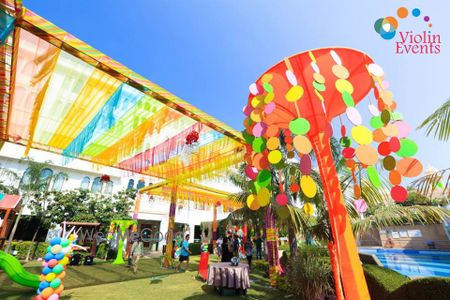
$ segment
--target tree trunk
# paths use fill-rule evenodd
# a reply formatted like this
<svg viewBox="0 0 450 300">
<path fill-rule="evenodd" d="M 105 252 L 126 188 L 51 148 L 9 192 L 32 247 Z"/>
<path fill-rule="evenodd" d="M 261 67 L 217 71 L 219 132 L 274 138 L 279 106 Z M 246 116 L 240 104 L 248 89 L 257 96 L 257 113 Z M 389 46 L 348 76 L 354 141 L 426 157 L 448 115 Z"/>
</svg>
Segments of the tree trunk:
<svg viewBox="0 0 450 300">
<path fill-rule="evenodd" d="M 293 228 L 291 227 L 293 226 L 289 226 L 288 232 L 288 236 L 290 249 L 290 257 L 291 259 L 295 257 L 297 252 L 298 247 L 297 242 L 296 236 Z"/>
<path fill-rule="evenodd" d="M 41 220 L 42 220 L 40 217 L 39 221 L 38 226 L 34 234 L 28 251 L 26 257 L 25 261 L 29 261 L 30 256 L 33 246 L 36 246 L 37 243 L 34 243 L 39 231 L 41 227 Z"/>
<path fill-rule="evenodd" d="M 9 253 L 9 252 L 11 245 L 13 239 L 18 226 L 19 221 L 22 215 L 25 204 L 24 206 L 23 204 L 19 212 L 19 213 L 16 217 L 13 228 L 12 229 L 10 233 L 6 247 L 4 251 L 4 252 Z"/>
</svg>

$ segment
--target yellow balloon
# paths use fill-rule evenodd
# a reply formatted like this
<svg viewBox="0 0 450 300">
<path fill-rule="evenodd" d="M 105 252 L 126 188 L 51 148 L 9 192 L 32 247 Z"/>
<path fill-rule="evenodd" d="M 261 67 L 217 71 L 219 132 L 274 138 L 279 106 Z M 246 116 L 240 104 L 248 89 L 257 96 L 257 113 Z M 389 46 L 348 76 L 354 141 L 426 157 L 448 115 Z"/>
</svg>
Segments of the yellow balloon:
<svg viewBox="0 0 450 300">
<path fill-rule="evenodd" d="M 315 183 L 311 176 L 307 175 L 303 175 L 300 180 L 300 183 L 301 189 L 305 196 L 309 198 L 313 198 L 316 194 L 317 192 L 317 188 Z"/>
<path fill-rule="evenodd" d="M 48 282 L 50 282 L 56 278 L 56 274 L 52 272 L 53 273 L 50 273 L 45 276 L 45 280 Z"/>
<path fill-rule="evenodd" d="M 309 139 L 305 136 L 297 135 L 299 136 L 295 136 L 293 140 L 293 144 L 298 153 L 302 154 L 306 154 L 310 153 L 312 149 L 312 145 Z"/>
<path fill-rule="evenodd" d="M 248 207 L 252 210 L 258 210 L 260 208 L 260 204 L 259 204 L 255 195 L 252 194 L 247 197 L 247 201 L 246 202 Z"/>
<path fill-rule="evenodd" d="M 263 187 L 261 187 L 257 195 L 257 200 L 260 206 L 263 207 L 267 206 L 269 204 L 270 200 L 270 192 L 267 188 Z"/>
<path fill-rule="evenodd" d="M 272 164 L 276 164 L 280 162 L 282 158 L 282 154 L 281 151 L 277 150 L 272 150 L 274 151 L 270 151 L 268 155 L 268 161 Z"/>
<path fill-rule="evenodd" d="M 309 215 L 313 215 L 314 211 L 314 206 L 310 203 L 305 203 L 303 209 L 305 213 Z"/>
<path fill-rule="evenodd" d="M 336 89 L 342 94 L 343 92 L 347 92 L 350 94 L 352 94 L 354 91 L 353 85 L 348 81 L 344 79 L 338 79 L 335 83 Z"/>
<path fill-rule="evenodd" d="M 66 256 L 58 263 L 62 265 L 63 265 L 63 266 L 68 264 L 69 262 L 69 260 L 67 256 Z"/>
<path fill-rule="evenodd" d="M 274 150 L 278 149 L 278 148 L 280 144 L 279 139 L 276 137 L 271 137 L 267 140 L 266 145 L 267 149 L 270 150 Z"/>
<path fill-rule="evenodd" d="M 352 137 L 358 144 L 365 145 L 370 144 L 373 140 L 373 134 L 371 130 L 370 130 L 366 127 L 362 125 L 360 125 L 352 128 L 351 133 Z"/>
<path fill-rule="evenodd" d="M 291 87 L 286 94 L 285 97 L 288 102 L 295 102 L 301 99 L 304 93 L 304 88 L 298 85 L 297 85 Z"/>
</svg>

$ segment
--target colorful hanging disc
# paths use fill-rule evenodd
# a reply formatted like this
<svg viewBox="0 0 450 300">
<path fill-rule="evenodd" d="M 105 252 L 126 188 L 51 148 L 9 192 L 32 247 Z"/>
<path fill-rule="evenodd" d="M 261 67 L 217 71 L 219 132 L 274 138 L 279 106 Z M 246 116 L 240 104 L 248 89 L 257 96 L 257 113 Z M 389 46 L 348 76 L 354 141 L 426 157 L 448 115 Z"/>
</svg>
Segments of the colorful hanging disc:
<svg viewBox="0 0 450 300">
<path fill-rule="evenodd" d="M 300 170 L 303 175 L 310 175 L 312 166 L 312 162 L 310 156 L 308 155 L 303 155 L 300 160 Z"/>
<path fill-rule="evenodd" d="M 381 183 L 378 172 L 377 171 L 373 166 L 368 166 L 367 171 L 368 177 L 370 181 L 373 185 L 374 187 L 379 188 L 381 185 Z"/>
<path fill-rule="evenodd" d="M 261 122 L 262 118 L 262 111 L 259 109 L 255 109 L 251 112 L 250 117 L 253 122 Z"/>
<path fill-rule="evenodd" d="M 379 65 L 375 64 L 369 64 L 368 66 L 368 70 L 371 75 L 378 77 L 382 77 L 384 75 L 384 71 L 383 70 Z"/>
<path fill-rule="evenodd" d="M 394 169 L 396 165 L 396 161 L 394 157 L 390 155 L 387 155 L 383 160 L 383 166 L 386 170 L 390 171 Z"/>
<path fill-rule="evenodd" d="M 278 164 L 282 159 L 282 155 L 281 151 L 277 150 L 271 150 L 268 155 L 268 159 L 271 164 Z"/>
<path fill-rule="evenodd" d="M 313 77 L 314 81 L 315 81 L 320 84 L 324 84 L 325 83 L 325 79 L 323 75 L 319 73 L 313 73 Z"/>
<path fill-rule="evenodd" d="M 276 107 L 275 102 L 271 102 L 267 104 L 264 108 L 264 112 L 269 115 L 270 114 L 274 111 Z"/>
<path fill-rule="evenodd" d="M 401 157 L 409 157 L 413 156 L 417 153 L 418 149 L 418 147 L 416 143 L 413 140 L 406 138 L 400 140 L 400 149 L 395 153 Z"/>
<path fill-rule="evenodd" d="M 322 92 L 326 90 L 324 89 L 326 89 L 324 84 L 319 83 L 315 81 L 313 81 L 313 86 L 317 91 Z"/>
<path fill-rule="evenodd" d="M 296 135 L 304 135 L 309 132 L 310 128 L 310 124 L 309 121 L 303 118 L 296 118 L 289 123 L 289 128 L 292 133 Z"/>
<path fill-rule="evenodd" d="M 252 145 L 254 152 L 259 153 L 263 152 L 265 150 L 266 146 L 265 139 L 262 137 L 258 137 L 254 139 Z"/>
<path fill-rule="evenodd" d="M 286 206 L 282 206 L 277 209 L 277 213 L 280 218 L 285 219 L 288 217 L 289 217 L 290 213 L 289 208 Z"/>
<path fill-rule="evenodd" d="M 379 116 L 380 114 L 380 112 L 377 107 L 371 104 L 370 103 L 368 107 L 370 112 L 373 116 Z"/>
<path fill-rule="evenodd" d="M 400 138 L 404 138 L 408 136 L 411 131 L 411 126 L 404 121 L 397 121 L 394 123 L 397 128 L 398 128 L 398 133 L 397 137 Z"/>
<path fill-rule="evenodd" d="M 407 200 L 408 194 L 407 190 L 403 187 L 399 185 L 397 186 L 392 187 L 391 192 L 391 196 L 395 202 L 399 203 Z"/>
<path fill-rule="evenodd" d="M 332 66 L 332 73 L 338 78 L 344 80 L 348 78 L 350 74 L 349 73 L 348 69 L 341 65 L 337 64 Z"/>
<path fill-rule="evenodd" d="M 375 129 L 373 132 L 373 140 L 379 143 L 385 141 L 387 137 L 383 132 L 381 128 L 379 129 Z"/>
<path fill-rule="evenodd" d="M 298 184 L 294 183 L 290 185 L 290 189 L 292 193 L 295 193 L 299 191 L 300 190 L 300 186 Z"/>
<path fill-rule="evenodd" d="M 381 142 L 378 146 L 378 153 L 383 156 L 386 156 L 390 154 L 391 152 L 391 150 L 389 142 Z"/>
<path fill-rule="evenodd" d="M 306 214 L 311 216 L 312 215 L 314 214 L 314 208 L 313 204 L 312 204 L 308 202 L 304 204 L 303 209 Z"/>
<path fill-rule="evenodd" d="M 247 176 L 248 177 L 253 180 L 256 180 L 258 174 L 258 170 L 254 167 L 249 165 L 247 165 L 245 169 L 245 173 Z"/>
<path fill-rule="evenodd" d="M 350 147 L 352 143 L 350 138 L 346 136 L 344 136 L 340 139 L 340 143 L 342 147 Z"/>
<path fill-rule="evenodd" d="M 396 121 L 404 120 L 403 119 L 403 115 L 399 112 L 396 111 L 391 114 L 391 118 Z"/>
<path fill-rule="evenodd" d="M 298 135 L 294 138 L 293 143 L 294 147 L 297 151 L 298 153 L 302 154 L 306 154 L 310 153 L 312 149 L 312 145 L 309 139 L 305 136 L 301 135 Z"/>
<path fill-rule="evenodd" d="M 264 98 L 264 100 L 263 100 L 265 104 L 267 104 L 271 103 L 274 99 L 275 97 L 274 93 L 267 93 Z"/>
<path fill-rule="evenodd" d="M 383 127 L 384 125 L 382 121 L 380 116 L 373 116 L 370 120 L 370 126 L 375 129 L 377 129 Z"/>
<path fill-rule="evenodd" d="M 266 136 L 269 137 L 278 137 L 279 135 L 279 131 L 280 133 L 279 127 L 275 125 L 271 125 L 267 128 L 266 132 Z"/>
<path fill-rule="evenodd" d="M 402 176 L 407 177 L 417 177 L 422 172 L 423 168 L 423 167 L 420 161 L 414 158 L 401 158 L 397 163 L 397 170 Z"/>
<path fill-rule="evenodd" d="M 265 187 L 268 186 L 271 182 L 272 177 L 270 171 L 266 170 L 262 170 L 258 173 L 257 177 L 257 181 L 258 183 L 261 187 Z"/>
<path fill-rule="evenodd" d="M 389 142 L 389 146 L 391 151 L 394 152 L 395 152 L 399 151 L 401 146 L 400 141 L 397 137 L 392 137 Z"/>
<path fill-rule="evenodd" d="M 358 110 L 354 107 L 347 107 L 346 112 L 347 117 L 352 124 L 357 126 L 362 124 L 362 118 Z"/>
<path fill-rule="evenodd" d="M 263 187 L 261 187 L 257 195 L 257 200 L 260 206 L 263 207 L 267 206 L 269 204 L 270 200 L 270 192 L 267 188 Z"/>
<path fill-rule="evenodd" d="M 355 149 L 350 147 L 347 147 L 343 149 L 342 152 L 343 157 L 347 159 L 353 158 L 355 155 Z"/>
<path fill-rule="evenodd" d="M 356 156 L 361 163 L 368 166 L 376 164 L 378 160 L 378 156 L 377 152 L 374 148 L 369 145 L 361 145 L 357 147 L 355 152 Z"/>
<path fill-rule="evenodd" d="M 257 123 L 256 123 L 252 130 L 253 135 L 256 137 L 260 137 L 264 134 L 267 127 L 267 125 L 265 123 L 259 122 Z"/>
<path fill-rule="evenodd" d="M 357 143 L 362 145 L 366 145 L 371 143 L 373 139 L 373 135 L 372 133 L 367 127 L 360 125 L 361 126 L 356 126 L 352 128 L 351 133 L 352 137 Z"/>
<path fill-rule="evenodd" d="M 351 94 L 345 91 L 342 94 L 342 98 L 344 102 L 347 107 L 354 107 L 355 105 L 354 100 Z"/>
<path fill-rule="evenodd" d="M 288 202 L 288 197 L 285 193 L 281 193 L 276 196 L 276 201 L 278 205 L 282 206 L 286 206 Z"/>
<path fill-rule="evenodd" d="M 348 92 L 349 94 L 353 94 L 354 90 L 353 85 L 348 81 L 344 79 L 338 79 L 335 83 L 336 88 L 341 94 L 344 92 Z"/>
<path fill-rule="evenodd" d="M 360 198 L 361 196 L 362 191 L 360 186 L 356 184 L 353 186 L 354 192 L 355 199 L 356 198 Z"/>
<path fill-rule="evenodd" d="M 391 113 L 387 110 L 386 109 L 381 112 L 381 121 L 385 124 L 389 123 L 389 122 L 391 119 Z"/>
<path fill-rule="evenodd" d="M 316 194 L 317 192 L 317 188 L 315 183 L 311 176 L 307 175 L 303 175 L 300 179 L 300 183 L 301 189 L 304 195 L 309 198 L 313 198 Z"/>
<path fill-rule="evenodd" d="M 402 175 L 396 170 L 391 170 L 389 174 L 389 180 L 392 185 L 399 185 L 401 183 L 402 179 Z"/>
<path fill-rule="evenodd" d="M 278 137 L 273 136 L 269 138 L 266 143 L 266 146 L 268 150 L 274 150 L 278 149 L 278 148 L 280 144 Z"/>
<path fill-rule="evenodd" d="M 383 132 L 385 135 L 390 137 L 397 136 L 399 131 L 397 126 L 394 124 L 387 124 L 385 127 L 381 128 Z"/>
<path fill-rule="evenodd" d="M 263 82 L 263 87 L 266 92 L 269 93 L 273 93 L 273 87 L 270 83 L 266 82 L 264 84 Z"/>
<path fill-rule="evenodd" d="M 357 212 L 358 211 L 359 213 L 363 213 L 367 211 L 368 207 L 364 199 L 361 198 L 354 201 L 354 206 Z"/>
<path fill-rule="evenodd" d="M 286 70 L 285 74 L 289 82 L 292 86 L 297 86 L 298 84 L 297 78 L 296 77 L 294 73 L 290 70 Z"/>
<path fill-rule="evenodd" d="M 260 207 L 260 205 L 258 201 L 257 200 L 256 196 L 252 194 L 250 194 L 247 198 L 246 202 L 249 209 L 254 210 L 258 210 Z"/>
<path fill-rule="evenodd" d="M 297 85 L 291 87 L 286 94 L 285 97 L 288 102 L 295 102 L 301 99 L 304 93 L 304 88 L 298 85 Z"/>
</svg>

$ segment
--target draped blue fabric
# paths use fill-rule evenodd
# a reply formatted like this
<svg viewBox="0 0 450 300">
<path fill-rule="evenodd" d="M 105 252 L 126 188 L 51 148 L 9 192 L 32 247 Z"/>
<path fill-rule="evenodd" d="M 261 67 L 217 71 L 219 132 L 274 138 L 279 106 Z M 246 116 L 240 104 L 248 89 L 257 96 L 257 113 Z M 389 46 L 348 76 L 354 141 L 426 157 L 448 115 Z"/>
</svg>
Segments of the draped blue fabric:
<svg viewBox="0 0 450 300">
<path fill-rule="evenodd" d="M 6 13 L 5 11 L 1 10 L 0 11 L 0 44 L 3 44 L 14 28 L 14 18 Z"/>
<path fill-rule="evenodd" d="M 119 87 L 99 111 L 91 121 L 69 145 L 62 153 L 67 157 L 77 157 L 92 143 L 115 125 L 141 98 L 145 96 L 143 93 L 133 88 L 126 84 L 121 84 Z"/>
</svg>

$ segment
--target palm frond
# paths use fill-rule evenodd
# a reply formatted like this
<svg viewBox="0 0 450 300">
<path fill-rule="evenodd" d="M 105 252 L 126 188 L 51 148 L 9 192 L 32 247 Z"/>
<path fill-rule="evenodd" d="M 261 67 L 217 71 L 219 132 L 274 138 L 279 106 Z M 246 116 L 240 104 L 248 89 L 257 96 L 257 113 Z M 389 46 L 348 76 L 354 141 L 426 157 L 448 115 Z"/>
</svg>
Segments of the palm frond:
<svg viewBox="0 0 450 300">
<path fill-rule="evenodd" d="M 450 192 L 450 168 L 440 170 L 426 175 L 421 177 L 417 179 L 411 183 L 410 187 L 416 190 L 419 194 L 432 200 L 435 193 L 436 189 L 440 189 L 440 194 L 444 195 L 448 195 Z"/>
<path fill-rule="evenodd" d="M 450 97 L 446 102 L 428 117 L 418 128 L 419 129 L 425 128 L 425 133 L 427 136 L 431 135 L 439 140 L 444 141 L 448 141 L 450 137 Z"/>
</svg>

